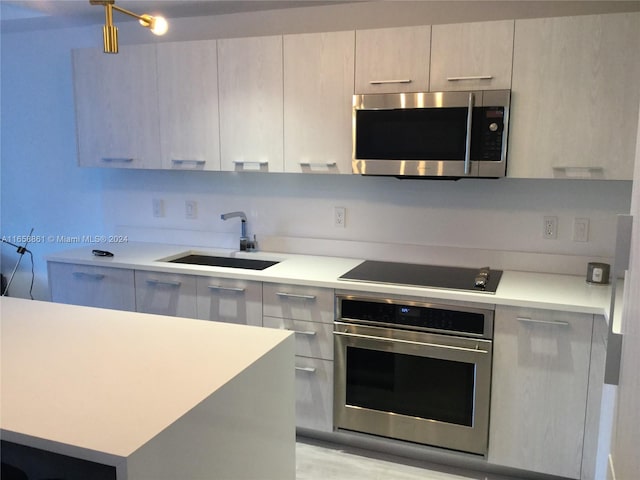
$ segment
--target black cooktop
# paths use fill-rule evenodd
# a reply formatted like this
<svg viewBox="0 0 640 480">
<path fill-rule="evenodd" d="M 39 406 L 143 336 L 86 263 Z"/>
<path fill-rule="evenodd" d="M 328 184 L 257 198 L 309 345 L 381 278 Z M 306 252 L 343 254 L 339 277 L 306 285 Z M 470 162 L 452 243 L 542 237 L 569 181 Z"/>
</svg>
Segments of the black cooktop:
<svg viewBox="0 0 640 480">
<path fill-rule="evenodd" d="M 394 284 L 425 287 L 449 289 L 489 293 L 495 293 L 503 272 L 499 270 L 492 270 L 487 267 L 469 268 L 388 262 L 367 260 L 343 275 L 338 279 L 377 283 Z"/>
</svg>

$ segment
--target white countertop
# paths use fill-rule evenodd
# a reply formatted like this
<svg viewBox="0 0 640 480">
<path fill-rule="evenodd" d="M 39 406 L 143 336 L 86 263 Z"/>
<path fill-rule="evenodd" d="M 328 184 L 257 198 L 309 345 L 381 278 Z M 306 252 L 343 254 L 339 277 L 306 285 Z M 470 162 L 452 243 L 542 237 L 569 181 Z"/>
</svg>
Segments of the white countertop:
<svg viewBox="0 0 640 480">
<path fill-rule="evenodd" d="M 505 271 L 495 294 L 395 285 L 339 280 L 340 276 L 361 263 L 363 259 L 261 252 L 240 252 L 222 249 L 198 248 L 191 249 L 186 246 L 131 242 L 73 249 L 50 255 L 46 260 L 58 262 L 193 274 L 269 282 L 316 286 L 354 292 L 365 292 L 388 295 L 402 295 L 445 300 L 559 310 L 608 316 L 610 304 L 611 286 L 588 285 L 583 276 L 564 275 L 511 271 Z M 179 264 L 159 260 L 190 252 L 197 253 L 248 258 L 282 260 L 278 264 L 261 271 L 242 269 Z M 97 257 L 91 254 L 92 248 L 108 250 L 114 253 L 114 257 Z"/>
<path fill-rule="evenodd" d="M 59 304 L 3 297 L 0 301 L 1 323 L 1 426 L 3 439 L 20 443 L 27 439 L 46 441 L 38 447 L 91 460 L 99 452 L 98 461 L 111 456 L 126 458 L 290 336 L 290 332 L 279 330 Z"/>
</svg>

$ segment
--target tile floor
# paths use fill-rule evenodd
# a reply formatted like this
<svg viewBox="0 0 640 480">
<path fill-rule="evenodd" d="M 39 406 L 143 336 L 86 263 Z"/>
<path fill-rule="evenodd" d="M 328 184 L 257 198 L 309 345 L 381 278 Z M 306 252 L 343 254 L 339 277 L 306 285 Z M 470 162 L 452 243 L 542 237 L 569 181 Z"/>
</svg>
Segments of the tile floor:
<svg viewBox="0 0 640 480">
<path fill-rule="evenodd" d="M 329 444 L 304 438 L 298 441 L 296 445 L 296 480 L 521 480 L 515 478 L 481 472 L 476 472 L 418 461 L 403 459 L 390 455 L 376 454 L 375 458 L 366 451 L 355 448 Z"/>
</svg>

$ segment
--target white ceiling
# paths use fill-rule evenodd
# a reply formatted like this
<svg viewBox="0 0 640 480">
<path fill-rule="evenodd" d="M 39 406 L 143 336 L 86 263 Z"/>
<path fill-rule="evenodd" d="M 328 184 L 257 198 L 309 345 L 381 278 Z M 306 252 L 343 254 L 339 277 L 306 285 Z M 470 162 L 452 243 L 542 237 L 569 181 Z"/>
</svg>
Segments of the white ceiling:
<svg viewBox="0 0 640 480">
<path fill-rule="evenodd" d="M 16 31 L 40 28 L 53 28 L 59 26 L 74 26 L 104 23 L 104 7 L 91 5 L 88 0 L 0 0 L 0 21 L 2 30 Z M 168 19 L 172 18 L 227 14 L 254 11 L 314 6 L 349 2 L 361 0 L 204 0 L 116 0 L 117 5 L 139 14 L 146 13 L 163 15 Z"/>
</svg>

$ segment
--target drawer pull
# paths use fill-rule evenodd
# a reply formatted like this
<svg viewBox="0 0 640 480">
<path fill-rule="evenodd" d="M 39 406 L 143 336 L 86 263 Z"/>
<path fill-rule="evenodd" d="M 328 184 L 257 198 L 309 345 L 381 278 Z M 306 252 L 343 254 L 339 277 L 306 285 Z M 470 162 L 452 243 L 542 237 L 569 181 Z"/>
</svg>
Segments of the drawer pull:
<svg viewBox="0 0 640 480">
<path fill-rule="evenodd" d="M 155 279 L 147 279 L 146 282 L 147 284 L 155 286 L 162 286 L 179 287 L 182 283 L 178 281 L 163 281 Z"/>
<path fill-rule="evenodd" d="M 316 369 L 317 368 L 309 367 L 300 367 L 296 366 L 294 370 L 308 373 L 315 373 Z"/>
<path fill-rule="evenodd" d="M 96 280 L 102 280 L 105 276 L 104 274 L 92 273 L 78 271 L 74 271 L 72 274 L 76 277 L 89 278 Z"/>
<path fill-rule="evenodd" d="M 134 161 L 134 159 L 132 158 L 128 158 L 108 157 L 102 157 L 101 160 L 106 163 L 130 163 Z"/>
<path fill-rule="evenodd" d="M 281 297 L 299 299 L 311 300 L 315 300 L 317 296 L 313 295 L 299 294 L 294 294 L 283 292 L 276 292 L 276 296 L 277 295 Z"/>
<path fill-rule="evenodd" d="M 462 81 L 481 80 L 489 80 L 493 78 L 493 76 L 491 75 L 480 75 L 478 76 L 469 76 L 449 77 L 448 76 L 447 81 Z"/>
<path fill-rule="evenodd" d="M 369 84 L 373 85 L 390 84 L 403 84 L 410 83 L 413 81 L 410 79 L 392 79 L 388 80 L 373 80 L 369 81 Z"/>
<path fill-rule="evenodd" d="M 286 330 L 291 331 L 295 333 L 296 334 L 311 336 L 315 336 L 317 332 L 313 331 L 306 331 L 290 330 L 288 329 Z"/>
<path fill-rule="evenodd" d="M 517 317 L 517 320 L 524 323 L 529 323 L 544 324 L 560 326 L 565 327 L 570 325 L 568 322 L 564 321 L 539 320 L 526 317 Z"/>
<path fill-rule="evenodd" d="M 217 291 L 228 292 L 239 293 L 243 293 L 245 292 L 245 288 L 233 287 L 227 287 L 212 285 L 208 285 L 208 289 Z"/>
</svg>

